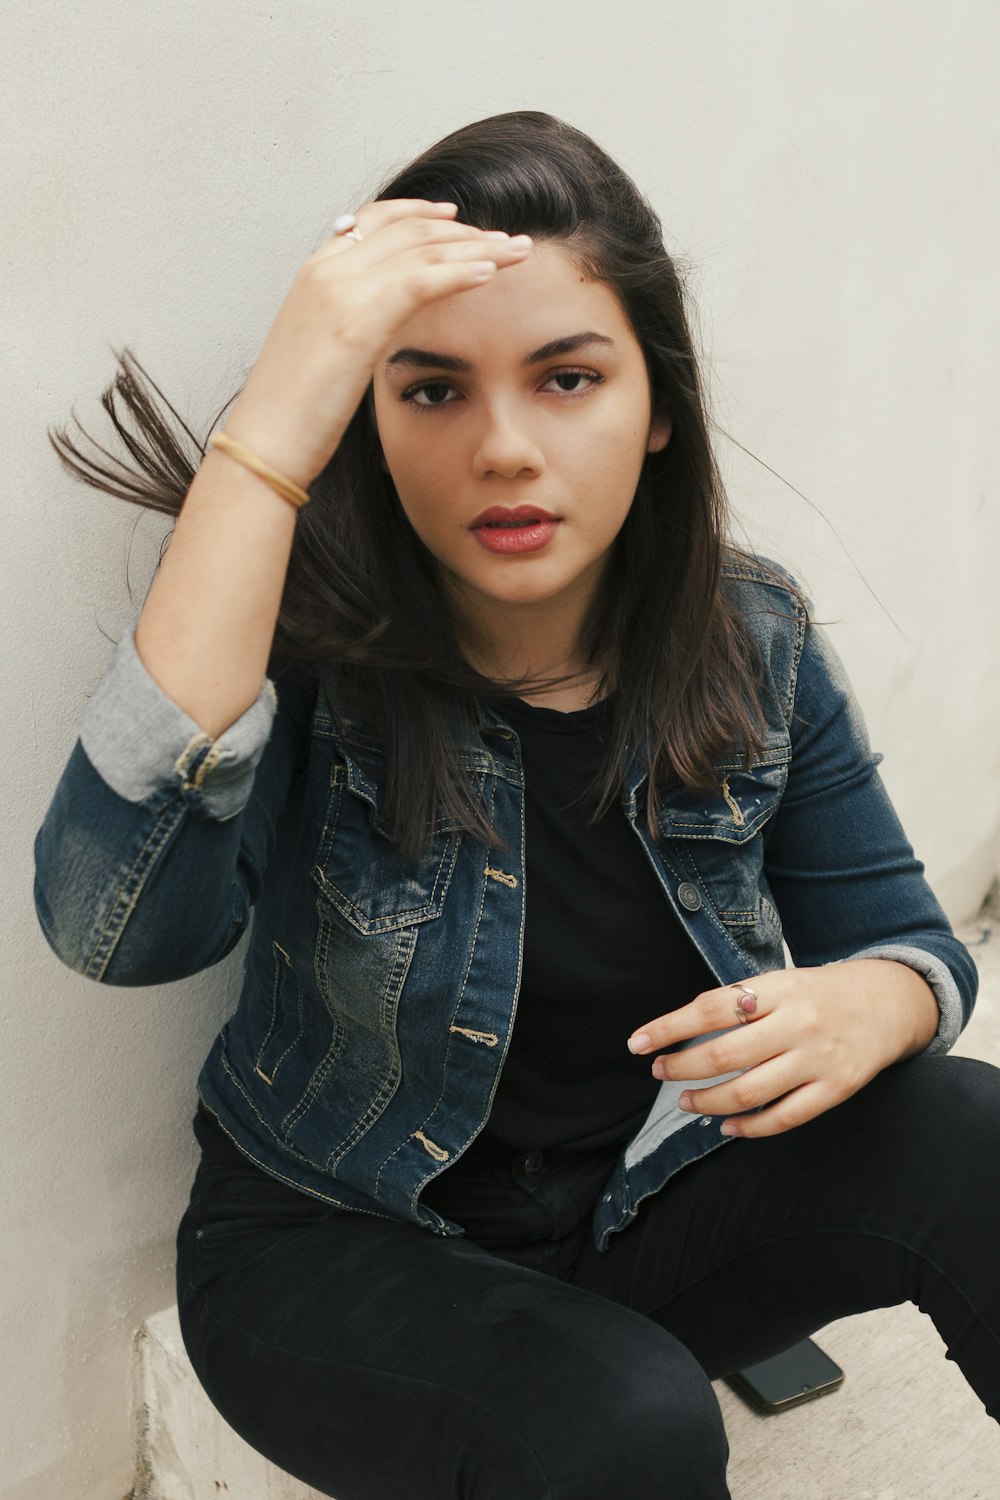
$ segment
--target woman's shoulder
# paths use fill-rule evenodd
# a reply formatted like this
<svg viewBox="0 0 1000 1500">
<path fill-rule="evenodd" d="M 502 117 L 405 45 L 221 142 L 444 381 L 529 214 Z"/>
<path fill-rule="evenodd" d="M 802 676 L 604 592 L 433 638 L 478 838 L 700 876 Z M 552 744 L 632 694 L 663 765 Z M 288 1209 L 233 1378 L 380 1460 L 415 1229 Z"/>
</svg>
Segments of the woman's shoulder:
<svg viewBox="0 0 1000 1500">
<path fill-rule="evenodd" d="M 783 613 L 799 625 L 812 614 L 812 603 L 802 582 L 787 568 L 773 559 L 728 545 L 723 551 L 721 570 L 722 588 L 741 613 L 747 616 L 760 613 L 781 617 Z"/>
<path fill-rule="evenodd" d="M 812 603 L 801 581 L 783 565 L 770 558 L 734 548 L 727 548 L 723 557 L 721 589 L 752 645 L 764 671 L 764 680 L 770 687 L 769 701 L 774 706 L 767 715 L 778 724 L 778 713 L 787 725 L 812 616 Z"/>
</svg>

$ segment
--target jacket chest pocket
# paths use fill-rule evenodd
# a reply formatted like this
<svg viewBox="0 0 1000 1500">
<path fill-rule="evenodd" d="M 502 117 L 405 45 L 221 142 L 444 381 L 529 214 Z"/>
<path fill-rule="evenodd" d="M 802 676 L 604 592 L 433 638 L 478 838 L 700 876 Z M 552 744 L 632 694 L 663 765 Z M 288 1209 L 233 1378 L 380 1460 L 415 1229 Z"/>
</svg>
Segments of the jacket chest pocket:
<svg viewBox="0 0 1000 1500">
<path fill-rule="evenodd" d="M 433 829 L 425 849 L 416 860 L 402 860 L 380 820 L 379 787 L 362 765 L 350 758 L 333 762 L 324 822 L 312 874 L 322 896 L 359 935 L 386 933 L 439 917 L 455 867 L 460 841 L 460 830 L 442 822 Z"/>
<path fill-rule="evenodd" d="M 753 766 L 749 771 L 729 766 L 717 767 L 720 785 L 715 795 L 679 787 L 663 799 L 657 814 L 662 833 L 697 870 L 722 921 L 737 940 L 750 949 L 768 946 L 781 937 L 780 919 L 768 897 L 763 871 L 764 838 L 767 825 L 776 813 L 787 778 L 787 759 L 781 758 Z"/>
</svg>

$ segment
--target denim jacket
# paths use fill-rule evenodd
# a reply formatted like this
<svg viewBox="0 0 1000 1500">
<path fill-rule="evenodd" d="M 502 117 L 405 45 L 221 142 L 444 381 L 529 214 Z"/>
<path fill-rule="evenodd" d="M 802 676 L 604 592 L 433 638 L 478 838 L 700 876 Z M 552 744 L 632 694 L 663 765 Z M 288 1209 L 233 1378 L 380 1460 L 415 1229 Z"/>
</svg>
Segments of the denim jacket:
<svg viewBox="0 0 1000 1500">
<path fill-rule="evenodd" d="M 511 1038 L 519 990 L 526 895 L 522 772 L 518 736 L 497 713 L 483 706 L 463 759 L 479 781 L 507 850 L 488 850 L 443 818 L 434 825 L 423 856 L 405 864 L 393 850 L 381 820 L 384 769 L 380 744 L 349 719 L 337 730 L 322 692 L 295 673 L 266 680 L 255 703 L 214 741 L 156 685 L 135 651 L 133 626 L 123 635 L 81 717 L 78 737 L 36 838 L 35 906 L 45 938 L 72 970 L 104 984 L 140 986 L 185 978 L 223 959 L 250 926 L 239 1001 L 212 1046 L 197 1083 L 202 1099 L 240 1149 L 268 1173 L 348 1211 L 408 1221 L 446 1236 L 465 1231 L 420 1203 L 422 1189 L 465 1151 L 487 1120 Z M 647 830 L 645 771 L 635 757 L 620 797 L 620 812 L 640 840 L 668 904 L 722 986 L 785 966 L 785 950 L 800 967 L 865 957 L 900 960 L 925 976 L 937 998 L 941 1021 L 927 1053 L 948 1051 L 972 1014 L 976 969 L 927 884 L 882 783 L 861 715 L 835 651 L 788 586 L 749 561 L 733 559 L 723 580 L 753 632 L 766 666 L 766 742 L 748 772 L 737 754 L 717 761 L 719 789 L 713 796 L 679 787 L 660 799 L 657 840 Z M 599 1250 L 635 1217 L 640 1202 L 686 1164 L 725 1144 L 720 1117 L 692 1117 L 676 1107 L 683 1083 L 663 1082 L 643 1124 L 623 1148 L 593 1209 L 593 1238 Z"/>
</svg>

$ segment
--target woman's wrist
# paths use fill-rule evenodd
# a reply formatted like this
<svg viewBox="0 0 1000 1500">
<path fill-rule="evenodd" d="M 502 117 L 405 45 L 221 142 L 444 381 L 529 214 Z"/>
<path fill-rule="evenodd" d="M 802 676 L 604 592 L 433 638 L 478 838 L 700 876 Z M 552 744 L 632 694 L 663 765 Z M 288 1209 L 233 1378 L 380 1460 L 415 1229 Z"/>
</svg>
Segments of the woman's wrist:
<svg viewBox="0 0 1000 1500">
<path fill-rule="evenodd" d="M 892 959 L 872 959 L 847 960 L 845 966 L 865 967 L 871 970 L 874 990 L 881 1002 L 879 1006 L 892 1054 L 889 1062 L 906 1060 L 923 1052 L 936 1034 L 940 1019 L 940 1012 L 934 990 L 922 975 L 905 963 Z"/>
</svg>

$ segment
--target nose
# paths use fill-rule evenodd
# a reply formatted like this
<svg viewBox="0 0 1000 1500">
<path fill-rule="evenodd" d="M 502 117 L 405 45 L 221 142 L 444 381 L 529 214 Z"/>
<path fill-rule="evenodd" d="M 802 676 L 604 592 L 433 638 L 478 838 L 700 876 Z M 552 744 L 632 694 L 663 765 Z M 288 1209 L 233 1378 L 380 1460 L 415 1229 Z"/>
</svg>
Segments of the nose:
<svg viewBox="0 0 1000 1500">
<path fill-rule="evenodd" d="M 493 474 L 505 478 L 531 477 L 540 474 L 545 466 L 544 457 L 526 422 L 508 405 L 496 405 L 486 409 L 478 436 L 473 461 L 473 470 L 476 478 L 486 478 Z"/>
</svg>

